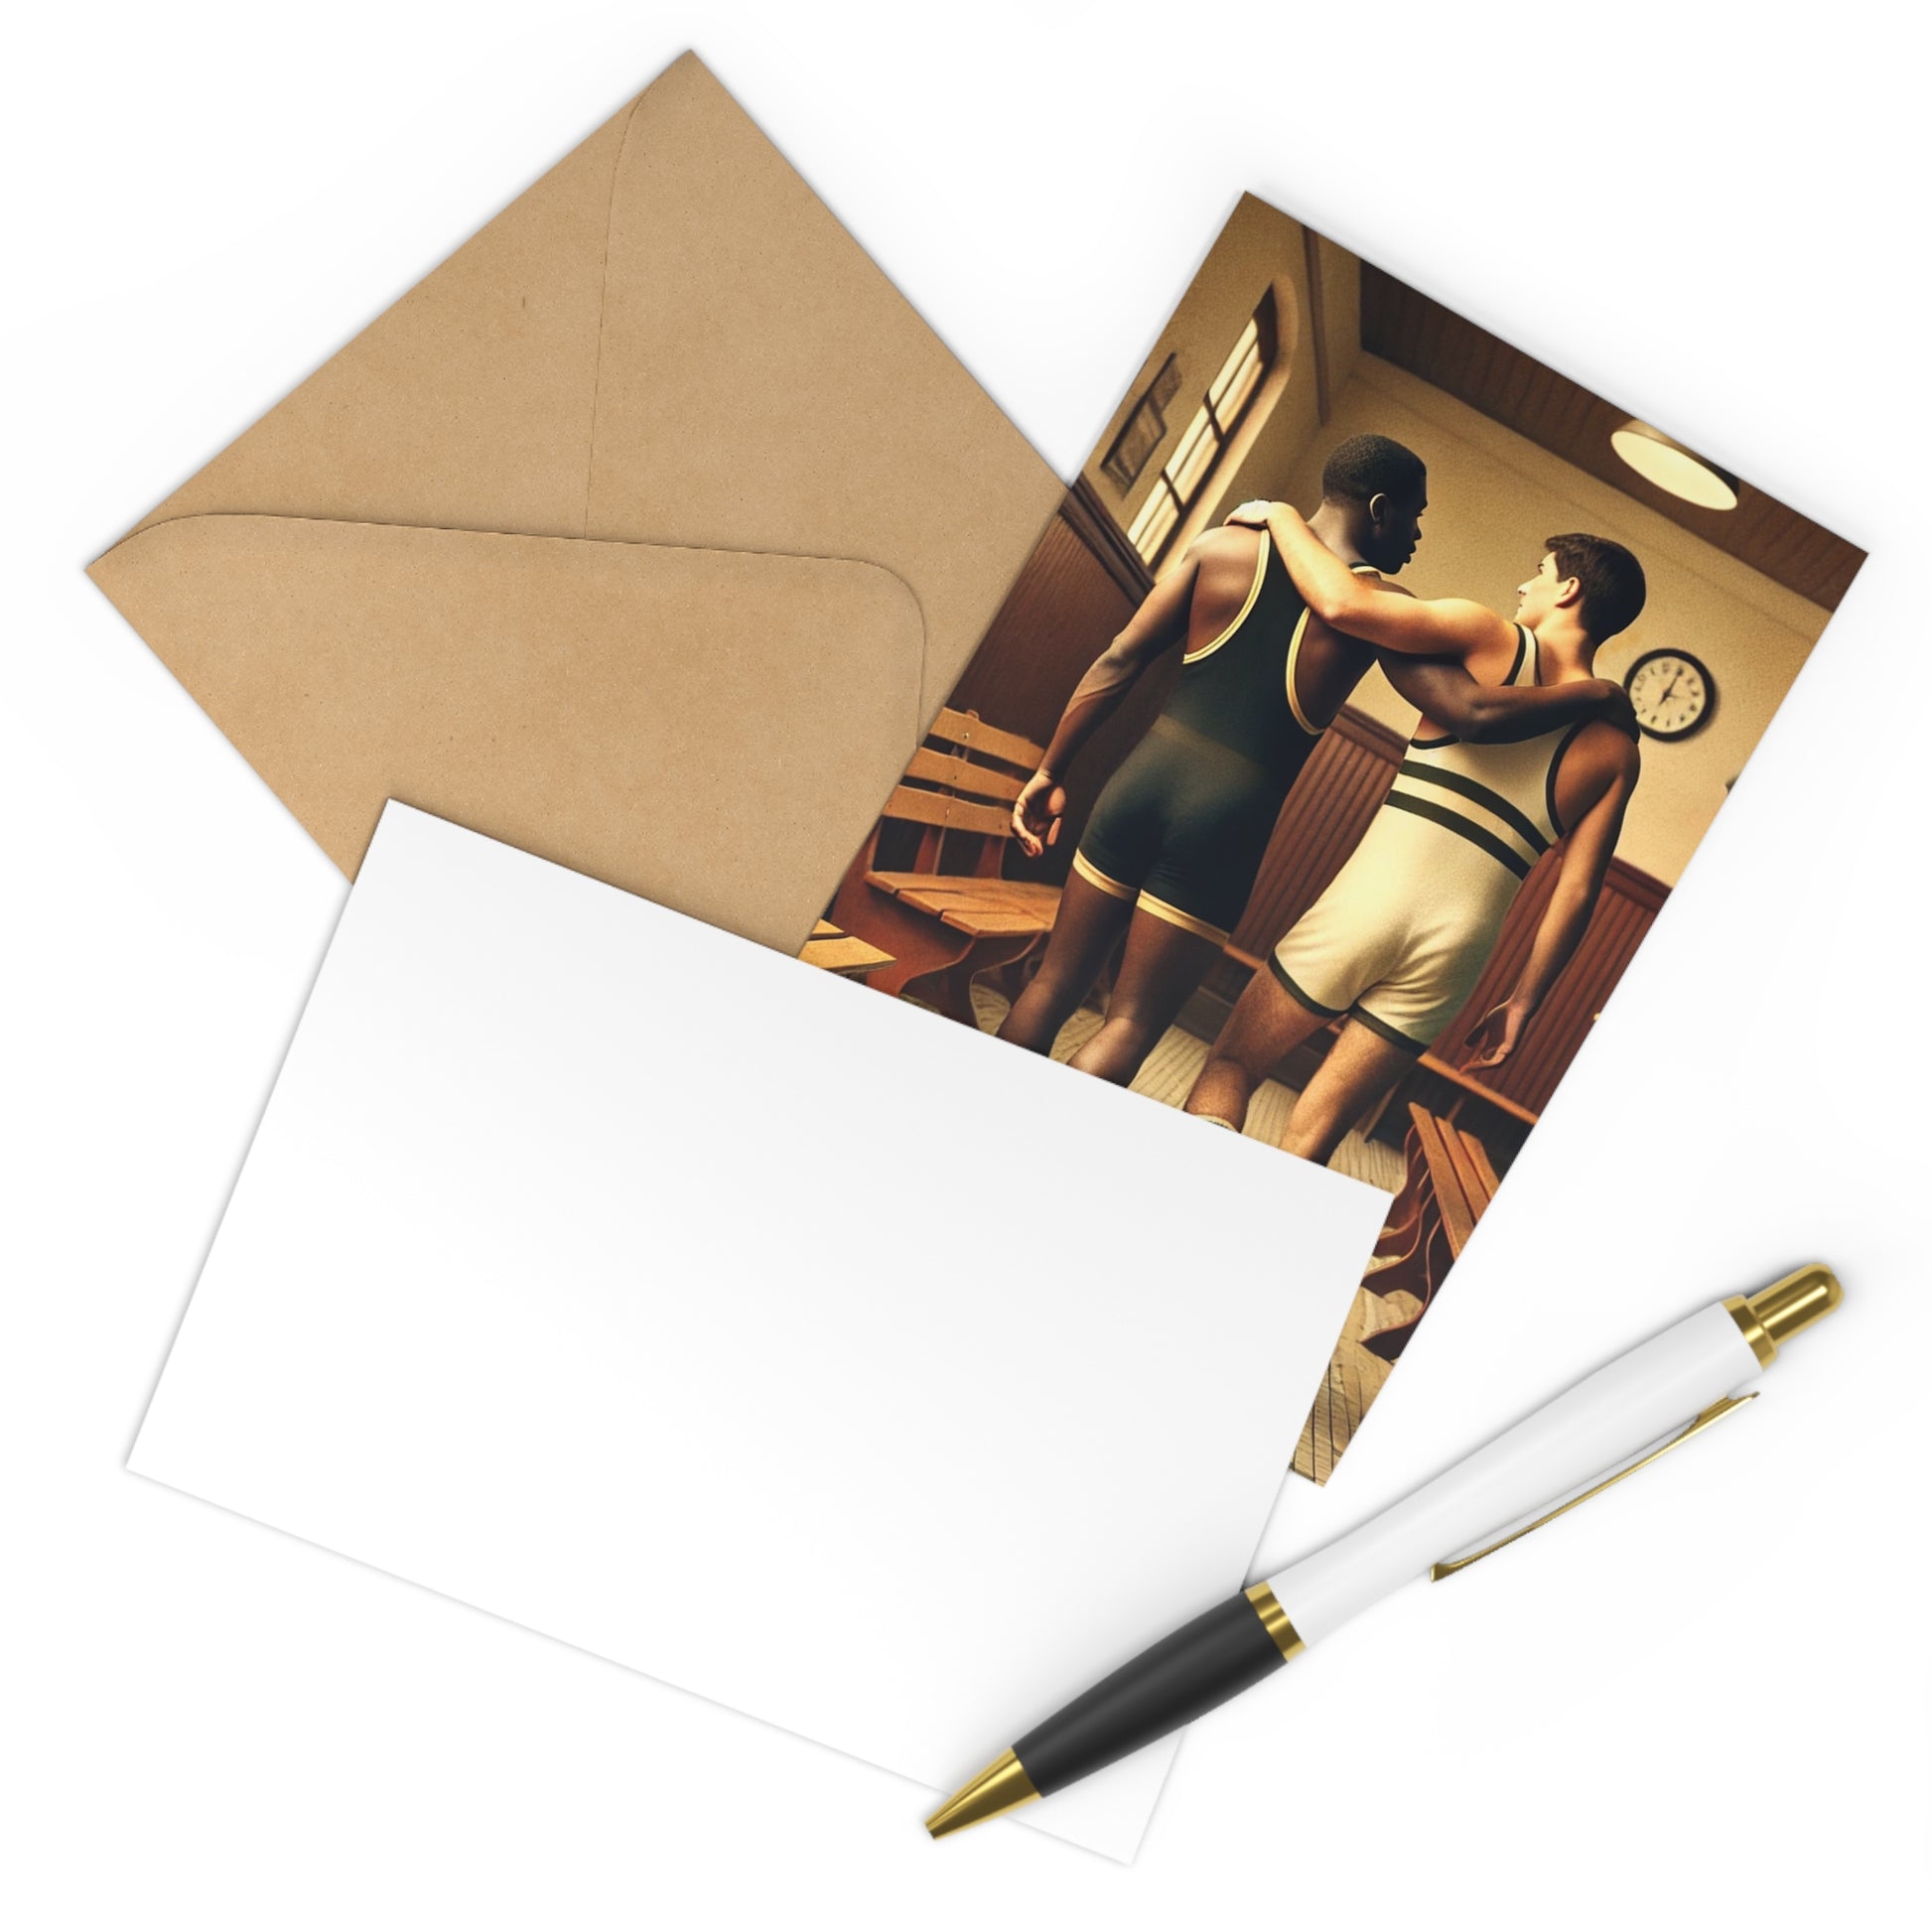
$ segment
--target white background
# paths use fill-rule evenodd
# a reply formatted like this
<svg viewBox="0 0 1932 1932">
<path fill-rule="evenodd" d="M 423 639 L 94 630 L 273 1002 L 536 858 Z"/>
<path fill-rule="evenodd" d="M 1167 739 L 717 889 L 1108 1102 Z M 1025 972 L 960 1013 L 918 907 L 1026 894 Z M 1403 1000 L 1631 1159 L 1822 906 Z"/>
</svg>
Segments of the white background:
<svg viewBox="0 0 1932 1932">
<path fill-rule="evenodd" d="M 1916 1419 L 1926 1348 L 1922 621 L 1915 608 L 1924 473 L 1921 66 L 1879 7 L 1274 7 L 425 5 L 41 9 L 10 33 L 0 777 L 6 788 L 4 1218 L 0 1218 L 0 1914 L 38 1925 L 977 1925 L 1326 1923 L 1891 1925 L 1923 1915 L 1928 1787 L 1924 1449 Z M 1547 1323 L 1587 1363 L 1683 1310 L 1818 1253 L 1841 1268 L 1849 1305 L 1770 1376 L 1764 1402 L 1587 1512 L 1449 1586 L 1413 1588 L 1192 1736 L 1134 1868 L 997 1827 L 930 1847 L 893 1778 L 134 1479 L 120 1465 L 345 889 L 317 850 L 79 574 L 81 565 L 691 44 L 1060 471 L 1072 473 L 1240 189 L 1253 189 L 1807 510 L 1875 553 L 1616 999 L 1344 1475 L 1357 1501 L 1471 1439 L 1545 1391 L 1556 1365 L 1510 1339 Z"/>
</svg>

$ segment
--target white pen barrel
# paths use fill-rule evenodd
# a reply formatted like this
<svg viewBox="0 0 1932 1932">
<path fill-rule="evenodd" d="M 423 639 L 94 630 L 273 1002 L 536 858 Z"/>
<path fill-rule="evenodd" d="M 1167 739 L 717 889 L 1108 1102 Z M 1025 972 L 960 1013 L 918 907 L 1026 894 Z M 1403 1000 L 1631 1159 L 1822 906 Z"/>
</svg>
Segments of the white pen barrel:
<svg viewBox="0 0 1932 1932">
<path fill-rule="evenodd" d="M 1666 1436 L 1760 1372 L 1760 1361 L 1729 1311 L 1722 1303 L 1701 1311 L 1603 1367 L 1378 1516 L 1268 1580 L 1276 1597 L 1305 1644 L 1318 1642 L 1366 1606 L 1420 1574 L 1578 1489 Z"/>
</svg>

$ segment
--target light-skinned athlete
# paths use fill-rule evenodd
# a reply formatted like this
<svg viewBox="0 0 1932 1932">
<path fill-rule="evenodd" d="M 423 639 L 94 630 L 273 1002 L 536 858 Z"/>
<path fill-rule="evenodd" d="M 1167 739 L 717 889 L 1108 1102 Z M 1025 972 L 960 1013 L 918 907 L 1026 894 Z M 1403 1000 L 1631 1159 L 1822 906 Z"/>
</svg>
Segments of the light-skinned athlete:
<svg viewBox="0 0 1932 1932">
<path fill-rule="evenodd" d="M 1519 981 L 1473 1035 L 1471 1067 L 1495 1067 L 1509 1058 L 1587 927 L 1640 771 L 1634 730 L 1599 718 L 1508 745 L 1474 745 L 1427 706 L 1382 808 L 1336 879 L 1280 942 L 1237 1002 L 1186 1103 L 1188 1111 L 1239 1129 L 1253 1091 L 1289 1051 L 1345 1014 L 1335 1044 L 1291 1111 L 1282 1146 L 1314 1161 L 1328 1162 L 1354 1120 L 1450 1022 L 1472 992 L 1519 886 L 1543 852 L 1562 841 L 1561 870 Z M 1350 574 L 1291 507 L 1247 505 L 1235 515 L 1264 521 L 1294 580 L 1323 621 L 1391 649 L 1454 655 L 1479 681 L 1560 691 L 1591 681 L 1595 651 L 1641 613 L 1646 589 L 1638 560 L 1620 544 L 1583 533 L 1550 538 L 1534 574 L 1521 586 L 1513 623 L 1474 602 L 1394 597 Z"/>
<path fill-rule="evenodd" d="M 1309 608 L 1265 529 L 1223 526 L 1195 540 L 1076 686 L 1039 766 L 1014 805 L 1016 840 L 1034 858 L 1057 840 L 1066 801 L 1063 779 L 1076 755 L 1145 673 L 1168 652 L 1181 650 L 1180 675 L 1167 707 L 1100 792 L 1074 860 L 1038 971 L 1002 1024 L 999 1036 L 1043 1053 L 1087 995 L 1124 933 L 1127 944 L 1101 1027 L 1070 1061 L 1077 1068 L 1126 1085 L 1173 1022 L 1237 924 L 1288 791 L 1321 734 L 1378 654 Z M 1323 502 L 1305 531 L 1351 584 L 1402 568 L 1416 552 L 1426 500 L 1426 469 L 1413 452 L 1383 436 L 1356 436 L 1335 449 L 1323 472 Z M 1509 689 L 1499 677 L 1482 684 L 1432 638 L 1382 652 L 1383 666 L 1404 696 L 1472 744 L 1533 737 L 1593 716 L 1628 716 L 1620 686 L 1577 680 L 1559 689 Z"/>
</svg>

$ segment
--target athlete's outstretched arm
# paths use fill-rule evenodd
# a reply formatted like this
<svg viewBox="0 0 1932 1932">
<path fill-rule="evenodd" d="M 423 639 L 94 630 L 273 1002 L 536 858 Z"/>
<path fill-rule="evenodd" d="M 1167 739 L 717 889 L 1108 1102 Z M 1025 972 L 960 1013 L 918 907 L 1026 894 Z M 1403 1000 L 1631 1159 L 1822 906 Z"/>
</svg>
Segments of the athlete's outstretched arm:
<svg viewBox="0 0 1932 1932">
<path fill-rule="evenodd" d="M 1605 762 L 1605 789 L 1568 834 L 1557 881 L 1522 972 L 1508 1000 L 1484 1018 L 1466 1042 L 1477 1051 L 1465 1064 L 1470 1070 L 1497 1066 L 1507 1059 L 1575 951 L 1589 923 L 1639 771 L 1636 746 L 1606 739 L 1605 749 L 1589 748 Z"/>
<path fill-rule="evenodd" d="M 1378 662 L 1391 685 L 1407 701 L 1466 744 L 1516 743 L 1599 718 L 1635 739 L 1634 712 L 1623 686 L 1606 679 L 1576 680 L 1549 686 L 1485 685 L 1472 678 L 1459 660 L 1378 652 Z"/>
<path fill-rule="evenodd" d="M 1284 502 L 1266 504 L 1265 526 L 1303 598 L 1317 617 L 1337 630 L 1389 651 L 1462 658 L 1514 634 L 1507 621 L 1483 606 L 1464 599 L 1431 600 L 1387 597 L 1374 581 L 1358 577 L 1317 538 L 1298 512 Z M 1228 520 L 1252 525 L 1259 506 L 1244 505 Z"/>
<path fill-rule="evenodd" d="M 1066 802 L 1062 779 L 1079 751 L 1118 707 L 1137 679 L 1166 651 L 1185 639 L 1198 564 L 1191 548 L 1178 565 L 1157 583 L 1127 624 L 1081 678 L 1068 701 L 1038 768 L 1016 799 L 1012 816 L 1016 839 L 1030 858 L 1056 841 Z"/>
</svg>

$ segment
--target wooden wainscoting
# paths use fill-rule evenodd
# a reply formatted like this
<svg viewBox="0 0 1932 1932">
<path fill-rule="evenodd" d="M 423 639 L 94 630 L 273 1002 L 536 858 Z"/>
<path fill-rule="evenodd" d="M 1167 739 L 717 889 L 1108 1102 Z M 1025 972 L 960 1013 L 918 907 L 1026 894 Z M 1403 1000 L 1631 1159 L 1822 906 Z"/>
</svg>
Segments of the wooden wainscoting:
<svg viewBox="0 0 1932 1932">
<path fill-rule="evenodd" d="M 1540 1114 L 1586 1038 L 1669 894 L 1668 886 L 1620 860 L 1612 859 L 1589 928 L 1512 1057 L 1481 1077 L 1489 1088 L 1533 1114 Z M 1520 890 L 1483 976 L 1469 1002 L 1440 1043 L 1442 1057 L 1453 1060 L 1467 1032 L 1508 995 L 1528 956 L 1537 926 L 1555 885 L 1562 846 L 1545 855 Z"/>
</svg>

